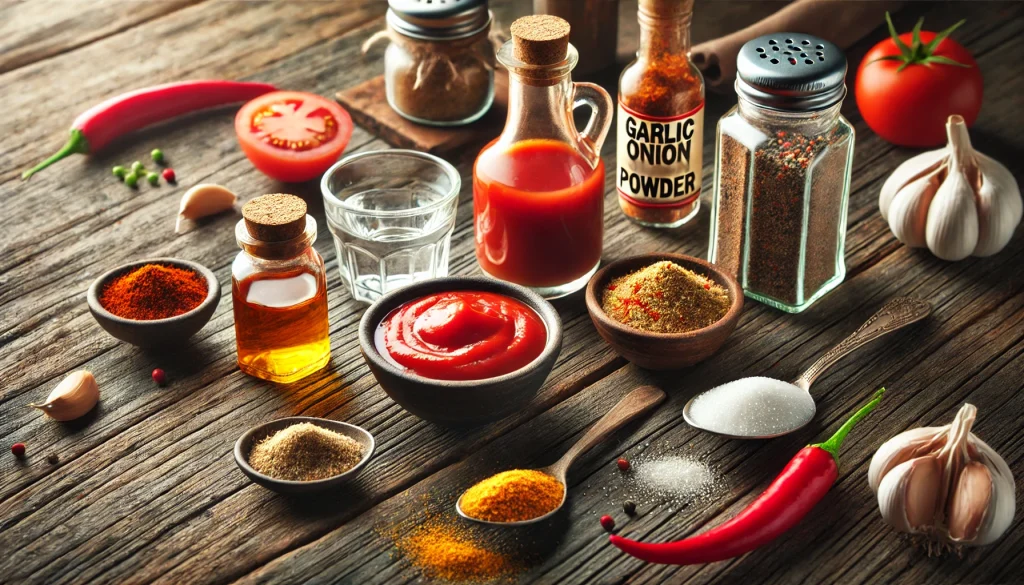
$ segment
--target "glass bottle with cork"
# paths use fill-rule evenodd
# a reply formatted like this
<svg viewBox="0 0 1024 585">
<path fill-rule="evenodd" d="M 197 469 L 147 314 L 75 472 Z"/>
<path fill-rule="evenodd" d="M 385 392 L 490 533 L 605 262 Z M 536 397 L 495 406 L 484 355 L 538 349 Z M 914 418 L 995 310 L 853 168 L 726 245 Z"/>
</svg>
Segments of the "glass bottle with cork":
<svg viewBox="0 0 1024 585">
<path fill-rule="evenodd" d="M 330 349 L 325 269 L 322 258 L 312 245 L 316 238 L 317 228 L 315 219 L 306 214 L 306 203 L 294 195 L 272 194 L 255 198 L 242 207 L 243 219 L 236 224 L 236 239 L 242 250 L 232 264 L 232 293 L 239 368 L 249 375 L 274 382 L 287 383 L 299 380 L 321 369 L 330 360 Z"/>
<path fill-rule="evenodd" d="M 737 58 L 737 106 L 725 114 L 718 123 L 716 151 L 716 181 L 711 220 L 709 260 L 736 274 L 747 296 L 788 312 L 800 312 L 841 283 L 845 275 L 844 251 L 849 187 L 853 158 L 854 130 L 839 112 L 846 93 L 844 81 L 848 63 L 840 49 L 828 41 L 807 34 L 781 33 L 754 38 L 742 47 Z"/>
<path fill-rule="evenodd" d="M 703 77 L 689 57 L 693 0 L 639 0 L 640 42 L 637 57 L 621 74 L 619 82 L 617 133 L 617 166 L 615 178 L 620 208 L 627 217 L 642 225 L 663 228 L 677 227 L 691 220 L 699 211 L 702 180 L 702 157 L 705 90 Z"/>
<path fill-rule="evenodd" d="M 477 259 L 483 271 L 493 277 L 528 287 L 549 299 L 564 296 L 583 287 L 596 270 L 601 259 L 603 230 L 604 168 L 599 152 L 611 124 L 612 101 L 608 93 L 595 84 L 571 82 L 570 74 L 579 57 L 568 40 L 570 28 L 567 22 L 551 15 L 533 15 L 515 20 L 510 29 L 513 38 L 498 51 L 498 59 L 509 72 L 509 102 L 507 123 L 501 135 L 483 149 L 476 159 L 473 175 L 474 227 Z M 573 108 L 584 104 L 591 109 L 591 117 L 582 133 L 573 122 Z"/>
</svg>

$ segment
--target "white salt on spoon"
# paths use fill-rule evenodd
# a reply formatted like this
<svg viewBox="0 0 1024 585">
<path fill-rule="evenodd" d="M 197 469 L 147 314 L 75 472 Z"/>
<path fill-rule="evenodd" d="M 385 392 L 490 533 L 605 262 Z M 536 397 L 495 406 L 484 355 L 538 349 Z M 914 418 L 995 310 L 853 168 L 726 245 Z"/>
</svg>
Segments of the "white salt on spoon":
<svg viewBox="0 0 1024 585">
<path fill-rule="evenodd" d="M 812 382 L 829 367 L 854 350 L 886 334 L 923 319 L 930 313 L 930 305 L 924 300 L 912 297 L 899 297 L 890 301 L 871 317 L 856 331 L 824 354 L 793 383 L 765 377 L 748 377 L 719 386 L 700 394 L 688 402 L 683 409 L 684 418 L 691 426 L 735 438 L 753 439 L 777 437 L 797 430 L 810 422 L 816 411 L 815 403 L 809 392 Z"/>
</svg>

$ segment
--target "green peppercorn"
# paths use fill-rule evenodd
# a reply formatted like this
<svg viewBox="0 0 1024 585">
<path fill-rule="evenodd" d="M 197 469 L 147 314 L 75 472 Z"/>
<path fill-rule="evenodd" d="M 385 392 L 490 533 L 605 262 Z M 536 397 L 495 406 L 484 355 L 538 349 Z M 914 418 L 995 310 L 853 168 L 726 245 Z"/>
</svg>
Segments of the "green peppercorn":
<svg viewBox="0 0 1024 585">
<path fill-rule="evenodd" d="M 139 161 L 134 161 L 131 166 L 131 170 L 136 173 L 138 173 L 143 170 L 144 170 L 144 168 L 143 164 Z"/>
<path fill-rule="evenodd" d="M 154 162 L 161 164 L 164 162 L 164 155 L 161 149 L 153 149 L 151 152 L 151 157 Z"/>
<path fill-rule="evenodd" d="M 139 179 L 139 175 L 134 171 L 129 173 L 124 177 L 124 181 L 127 186 L 134 188 L 136 187 Z"/>
<path fill-rule="evenodd" d="M 160 177 L 157 173 L 149 172 L 146 176 L 147 181 L 154 186 L 158 185 Z"/>
<path fill-rule="evenodd" d="M 112 171 L 114 175 L 118 178 L 123 180 L 128 170 L 124 167 L 119 165 L 114 167 L 113 167 Z"/>
</svg>

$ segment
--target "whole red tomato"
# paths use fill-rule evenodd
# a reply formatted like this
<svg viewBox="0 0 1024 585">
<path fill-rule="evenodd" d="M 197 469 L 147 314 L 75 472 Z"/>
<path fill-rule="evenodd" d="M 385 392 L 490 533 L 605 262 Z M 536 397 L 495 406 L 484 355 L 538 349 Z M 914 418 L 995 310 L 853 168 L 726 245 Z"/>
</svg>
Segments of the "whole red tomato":
<svg viewBox="0 0 1024 585">
<path fill-rule="evenodd" d="M 951 114 L 960 114 L 970 127 L 976 119 L 981 107 L 983 91 L 982 76 L 975 60 L 963 46 L 948 37 L 963 21 L 939 33 L 920 31 L 921 20 L 912 32 L 898 35 L 887 15 L 892 37 L 877 44 L 866 54 L 858 70 L 855 85 L 855 97 L 860 113 L 871 129 L 887 141 L 901 146 L 922 147 L 940 146 L 946 142 L 945 124 Z"/>
</svg>

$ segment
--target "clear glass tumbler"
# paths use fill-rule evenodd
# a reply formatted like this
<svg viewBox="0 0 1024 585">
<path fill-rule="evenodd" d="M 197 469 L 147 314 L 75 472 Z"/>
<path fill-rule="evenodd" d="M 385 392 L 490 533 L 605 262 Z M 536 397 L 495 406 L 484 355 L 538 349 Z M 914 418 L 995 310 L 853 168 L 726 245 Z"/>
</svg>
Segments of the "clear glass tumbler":
<svg viewBox="0 0 1024 585">
<path fill-rule="evenodd" d="M 454 226 L 461 182 L 459 174 L 451 164 L 435 156 L 415 151 L 397 149 L 361 153 L 345 157 L 326 172 L 321 183 L 328 226 L 335 242 L 342 279 L 355 300 L 371 303 L 386 293 L 416 281 L 446 276 L 448 272 L 450 241 Z"/>
</svg>

